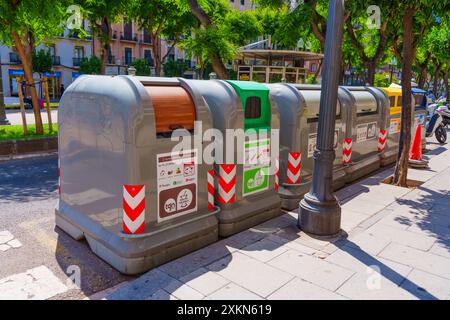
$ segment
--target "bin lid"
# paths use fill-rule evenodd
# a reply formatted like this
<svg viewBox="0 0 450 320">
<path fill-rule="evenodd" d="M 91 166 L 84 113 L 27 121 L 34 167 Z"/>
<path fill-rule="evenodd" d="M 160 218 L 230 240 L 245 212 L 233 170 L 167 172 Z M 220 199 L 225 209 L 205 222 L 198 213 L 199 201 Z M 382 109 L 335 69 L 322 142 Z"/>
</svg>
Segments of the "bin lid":
<svg viewBox="0 0 450 320">
<path fill-rule="evenodd" d="M 251 129 L 257 129 L 255 130 L 264 129 L 269 130 L 271 126 L 271 107 L 269 97 L 269 88 L 263 84 L 249 81 L 244 81 L 226 80 L 235 90 L 239 96 L 244 110 L 244 130 Z"/>
</svg>

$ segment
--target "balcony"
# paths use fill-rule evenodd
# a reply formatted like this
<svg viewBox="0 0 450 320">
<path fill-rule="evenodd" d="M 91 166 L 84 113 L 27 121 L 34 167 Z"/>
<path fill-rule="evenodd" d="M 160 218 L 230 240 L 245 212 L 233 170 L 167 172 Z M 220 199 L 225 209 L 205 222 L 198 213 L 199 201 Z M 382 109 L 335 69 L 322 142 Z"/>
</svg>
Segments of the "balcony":
<svg viewBox="0 0 450 320">
<path fill-rule="evenodd" d="M 115 60 L 115 56 L 109 56 L 107 60 L 108 65 L 109 64 L 113 64 L 112 65 L 116 64 Z"/>
<path fill-rule="evenodd" d="M 81 63 L 81 61 L 85 58 L 75 57 L 73 59 L 73 66 L 79 67 Z"/>
<path fill-rule="evenodd" d="M 21 64 L 22 62 L 18 54 L 14 52 L 10 52 L 9 55 L 10 63 L 13 64 Z"/>
<path fill-rule="evenodd" d="M 142 41 L 142 43 L 147 44 L 152 44 L 152 41 L 150 35 L 149 35 L 145 33 L 144 33 Z"/>
<path fill-rule="evenodd" d="M 57 66 L 61 65 L 60 56 L 52 56 L 52 64 L 56 66 Z"/>
<path fill-rule="evenodd" d="M 130 33 L 126 32 L 128 33 L 121 32 L 120 35 L 120 40 L 129 41 L 137 42 L 138 40 L 137 34 L 135 32 L 134 34 Z"/>
<path fill-rule="evenodd" d="M 126 56 L 122 57 L 122 64 L 126 66 L 130 65 L 132 62 L 136 60 L 136 57 L 135 57 Z"/>
</svg>

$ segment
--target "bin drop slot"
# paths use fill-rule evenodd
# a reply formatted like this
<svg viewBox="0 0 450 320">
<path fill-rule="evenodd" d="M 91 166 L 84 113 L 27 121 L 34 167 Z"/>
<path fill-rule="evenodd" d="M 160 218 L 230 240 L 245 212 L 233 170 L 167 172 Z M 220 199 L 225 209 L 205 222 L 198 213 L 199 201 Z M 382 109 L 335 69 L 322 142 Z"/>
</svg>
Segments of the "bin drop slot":
<svg viewBox="0 0 450 320">
<path fill-rule="evenodd" d="M 365 116 L 373 114 L 376 114 L 378 111 L 378 106 L 377 101 L 374 95 L 371 93 L 367 91 L 352 91 L 352 93 L 355 99 L 356 103 L 357 115 L 360 116 Z"/>
<path fill-rule="evenodd" d="M 176 86 L 147 86 L 146 89 L 151 98 L 153 109 L 154 109 L 155 117 L 156 132 L 157 136 L 166 137 L 170 137 L 171 132 L 177 129 L 184 129 L 192 133 L 194 129 L 194 124 L 196 116 L 195 106 L 191 96 L 184 88 Z"/>
<path fill-rule="evenodd" d="M 305 100 L 306 104 L 306 115 L 308 123 L 313 123 L 318 121 L 320 108 L 320 98 L 321 94 L 320 90 L 300 90 L 300 92 L 303 96 Z M 338 101 L 336 109 L 336 119 L 340 119 L 341 113 L 341 108 L 340 101 Z"/>
</svg>

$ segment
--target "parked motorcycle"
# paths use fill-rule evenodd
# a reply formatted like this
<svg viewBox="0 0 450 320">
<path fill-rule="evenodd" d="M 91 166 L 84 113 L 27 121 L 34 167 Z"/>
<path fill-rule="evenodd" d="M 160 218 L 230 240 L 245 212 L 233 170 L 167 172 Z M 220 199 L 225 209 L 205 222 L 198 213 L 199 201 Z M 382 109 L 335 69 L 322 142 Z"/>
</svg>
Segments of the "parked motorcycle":
<svg viewBox="0 0 450 320">
<path fill-rule="evenodd" d="M 446 105 L 442 105 L 437 107 L 429 122 L 428 123 L 426 131 L 426 136 L 430 138 L 434 134 L 437 140 L 442 144 L 446 142 L 447 138 L 447 128 L 450 124 L 450 108 Z"/>
</svg>

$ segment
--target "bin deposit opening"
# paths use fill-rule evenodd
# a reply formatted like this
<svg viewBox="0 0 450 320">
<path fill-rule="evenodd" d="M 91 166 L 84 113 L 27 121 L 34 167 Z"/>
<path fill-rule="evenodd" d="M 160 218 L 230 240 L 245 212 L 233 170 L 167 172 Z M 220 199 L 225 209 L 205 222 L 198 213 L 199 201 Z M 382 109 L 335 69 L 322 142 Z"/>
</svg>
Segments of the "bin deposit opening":
<svg viewBox="0 0 450 320">
<path fill-rule="evenodd" d="M 155 115 L 155 121 L 156 133 L 158 137 L 166 137 L 172 133 L 175 129 L 184 129 L 192 133 L 194 129 L 194 123 L 196 119 L 196 115 L 195 106 L 191 96 L 184 88 L 176 86 L 146 86 L 145 88 L 150 96 Z"/>
</svg>

